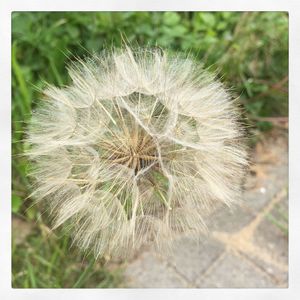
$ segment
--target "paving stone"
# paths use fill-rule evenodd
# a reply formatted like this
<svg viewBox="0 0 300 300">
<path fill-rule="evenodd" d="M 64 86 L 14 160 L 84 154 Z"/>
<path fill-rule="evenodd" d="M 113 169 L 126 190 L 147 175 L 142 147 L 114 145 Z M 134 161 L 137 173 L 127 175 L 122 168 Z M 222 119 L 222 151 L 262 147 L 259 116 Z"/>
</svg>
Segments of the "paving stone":
<svg viewBox="0 0 300 300">
<path fill-rule="evenodd" d="M 250 191 L 246 192 L 244 195 L 244 201 L 243 203 L 245 208 L 254 214 L 258 213 L 264 207 L 270 202 L 278 190 L 278 189 L 274 188 L 274 183 L 265 182 L 267 183 L 263 183 L 261 187 L 257 189 Z"/>
<path fill-rule="evenodd" d="M 235 206 L 237 207 L 230 208 L 226 207 L 222 207 L 216 210 L 209 218 L 208 222 L 208 226 L 209 230 L 214 231 L 223 232 L 234 233 L 240 230 L 253 220 L 255 216 L 252 212 L 246 209 L 242 206 Z"/>
<path fill-rule="evenodd" d="M 283 264 L 288 264 L 288 238 L 285 233 L 278 228 L 277 225 L 266 219 L 264 219 L 259 225 L 254 235 L 254 243 L 274 257 L 279 262 Z M 272 211 L 271 214 L 272 216 Z"/>
<path fill-rule="evenodd" d="M 247 258 L 254 263 L 263 270 L 271 277 L 278 287 L 287 288 L 288 286 L 288 272 L 276 267 L 272 264 L 268 263 L 254 255 L 248 254 L 247 253 Z"/>
<path fill-rule="evenodd" d="M 269 288 L 276 287 L 275 283 L 263 273 L 258 270 L 250 263 L 246 260 L 239 256 L 237 256 L 231 253 L 227 253 L 212 269 L 205 277 L 200 279 L 197 286 L 201 288 L 264 288 L 262 287 Z"/>
<path fill-rule="evenodd" d="M 277 281 L 280 286 L 284 287 L 288 287 L 288 273 L 287 269 L 288 263 L 288 238 L 287 234 L 284 230 L 280 228 L 278 224 L 283 224 L 281 225 L 287 226 L 287 220 L 285 215 L 288 211 L 288 200 L 285 196 L 279 203 L 275 205 L 271 212 L 267 215 L 257 228 L 254 234 L 253 242 L 257 246 L 270 256 L 275 263 L 269 262 L 249 253 L 247 254 L 249 259 L 256 263 L 259 267 L 263 269 L 272 277 Z M 272 217 L 272 220 L 268 219 L 268 215 Z M 282 268 L 281 266 L 286 266 L 286 268 Z"/>
<path fill-rule="evenodd" d="M 286 195 L 280 202 L 275 205 L 273 210 L 271 211 L 271 215 L 277 220 L 281 222 L 283 225 L 283 223 L 287 225 L 288 221 L 288 199 Z"/>
<path fill-rule="evenodd" d="M 255 189 L 249 190 L 244 193 L 244 203 L 245 207 L 254 213 L 259 212 L 282 188 L 288 186 L 288 169 L 286 165 L 275 168 L 272 168 L 269 172 L 267 179 L 261 179 L 259 183 L 259 187 Z"/>
<path fill-rule="evenodd" d="M 288 162 L 283 164 L 283 163 L 275 168 L 273 168 L 273 172 L 272 173 L 275 177 L 277 180 L 284 181 L 287 183 L 288 183 L 288 177 L 289 173 Z"/>
<path fill-rule="evenodd" d="M 127 287 L 136 288 L 183 288 L 188 286 L 183 279 L 169 266 L 166 261 L 163 261 L 151 253 L 147 252 L 141 255 L 138 260 L 135 261 L 128 266 L 125 272 L 125 276 L 127 280 Z"/>
<path fill-rule="evenodd" d="M 204 238 L 200 238 L 196 240 L 194 238 L 187 236 L 182 236 L 175 241 L 173 246 L 172 253 L 165 257 L 176 269 L 182 275 L 191 283 L 195 282 L 202 272 L 206 270 L 209 266 L 224 250 L 224 246 L 220 243 L 211 239 Z"/>
</svg>

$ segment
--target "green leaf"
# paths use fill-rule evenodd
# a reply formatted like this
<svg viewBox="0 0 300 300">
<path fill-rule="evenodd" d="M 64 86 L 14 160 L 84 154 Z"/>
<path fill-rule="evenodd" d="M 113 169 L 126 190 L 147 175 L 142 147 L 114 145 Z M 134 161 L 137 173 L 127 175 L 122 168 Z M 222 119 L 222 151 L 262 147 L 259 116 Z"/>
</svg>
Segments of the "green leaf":
<svg viewBox="0 0 300 300">
<path fill-rule="evenodd" d="M 27 269 L 31 285 L 32 288 L 36 288 L 37 287 L 36 282 L 36 280 L 32 264 L 30 262 L 28 258 L 27 263 Z"/>
<path fill-rule="evenodd" d="M 176 25 L 173 29 L 172 33 L 173 33 L 174 36 L 180 37 L 185 35 L 187 31 L 187 28 L 185 26 L 181 25 Z"/>
<path fill-rule="evenodd" d="M 228 26 L 226 22 L 221 21 L 221 22 L 218 23 L 216 28 L 219 32 L 220 29 L 220 31 L 226 29 L 227 25 Z"/>
<path fill-rule="evenodd" d="M 215 17 L 213 13 L 202 13 L 201 16 L 202 19 L 205 24 L 211 27 L 213 27 L 215 24 Z"/>
<path fill-rule="evenodd" d="M 258 101 L 254 102 L 246 103 L 245 106 L 247 110 L 247 111 L 256 116 L 261 114 L 260 113 L 260 112 L 262 108 L 263 104 L 261 101 Z"/>
<path fill-rule="evenodd" d="M 73 286 L 73 288 L 79 288 L 83 287 L 84 284 L 92 274 L 91 272 L 94 266 L 95 262 L 94 258 L 92 258 L 89 263 L 87 267 L 85 269 L 81 274 L 80 276 Z"/>
<path fill-rule="evenodd" d="M 263 121 L 258 121 L 256 125 L 257 125 L 258 128 L 262 131 L 269 131 L 273 128 L 273 124 L 271 122 Z"/>
<path fill-rule="evenodd" d="M 27 84 L 23 74 L 22 69 L 18 63 L 17 58 L 17 53 L 16 55 L 17 49 L 17 42 L 14 42 L 12 46 L 12 67 L 13 73 L 16 77 L 18 83 L 18 87 L 16 88 L 19 88 L 23 98 L 23 102 L 24 104 L 20 105 L 21 110 L 23 115 L 27 114 L 30 110 L 31 104 L 31 99 L 29 91 L 27 87 Z"/>
<path fill-rule="evenodd" d="M 22 201 L 21 197 L 18 196 L 14 194 L 12 196 L 12 212 L 14 213 L 18 213 L 21 207 L 22 203 Z"/>
<path fill-rule="evenodd" d="M 74 39 L 78 38 L 80 33 L 78 28 L 74 27 L 70 27 L 72 26 L 68 27 L 67 26 L 67 31 L 71 38 Z"/>
<path fill-rule="evenodd" d="M 13 12 L 12 15 L 12 33 L 15 34 L 15 33 L 22 34 L 27 33 L 32 23 L 30 22 L 32 22 L 29 15 L 20 13 L 21 12 Z"/>
<path fill-rule="evenodd" d="M 169 26 L 173 26 L 179 23 L 180 19 L 180 17 L 178 13 L 174 12 L 167 12 L 165 13 L 164 14 L 164 18 L 163 20 L 164 24 L 168 25 Z"/>
</svg>

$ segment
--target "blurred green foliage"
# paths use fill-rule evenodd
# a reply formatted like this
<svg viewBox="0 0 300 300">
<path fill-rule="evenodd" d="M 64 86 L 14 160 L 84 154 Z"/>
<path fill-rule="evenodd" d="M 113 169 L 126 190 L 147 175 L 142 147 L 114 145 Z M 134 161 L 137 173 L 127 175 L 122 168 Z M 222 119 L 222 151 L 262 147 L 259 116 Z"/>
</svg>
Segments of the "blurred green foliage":
<svg viewBox="0 0 300 300">
<path fill-rule="evenodd" d="M 93 257 L 86 257 L 75 249 L 70 249 L 71 242 L 70 237 L 66 234 L 60 237 L 49 233 L 47 226 L 39 222 L 39 226 L 35 226 L 25 242 L 16 244 L 14 240 L 12 246 L 13 265 L 12 286 L 15 288 L 79 288 L 112 288 L 117 287 L 122 284 L 122 269 L 109 270 L 103 258 L 96 262 Z"/>
<path fill-rule="evenodd" d="M 12 98 L 13 178 L 12 212 L 33 221 L 37 218 L 37 212 L 30 201 L 23 201 L 29 194 L 29 184 L 26 175 L 26 161 L 19 154 L 23 153 L 25 147 L 22 141 L 26 123 L 40 96 L 40 91 L 46 82 L 61 86 L 69 82 L 66 67 L 67 62 L 77 57 L 88 56 L 90 52 L 98 52 L 113 45 L 119 47 L 124 39 L 132 45 L 148 45 L 166 48 L 170 51 L 178 51 L 193 55 L 206 66 L 220 74 L 222 80 L 239 97 L 250 125 L 257 130 L 268 130 L 273 126 L 263 117 L 288 116 L 288 14 L 283 12 L 119 12 L 13 12 L 12 17 Z M 26 251 L 20 247 L 13 255 L 15 273 L 19 272 L 23 267 L 21 258 Z M 31 287 L 30 278 L 25 276 L 22 280 L 16 281 L 16 285 L 23 287 L 26 281 Z M 32 238 L 29 242 L 33 248 L 38 241 Z M 65 257 L 66 261 L 73 259 L 72 254 Z M 52 257 L 42 254 L 43 259 L 48 260 Z M 45 279 L 44 286 L 53 282 Z M 41 266 L 38 262 L 31 270 Z M 56 287 L 64 284 L 55 282 Z M 111 277 L 104 277 L 103 282 Z M 28 270 L 27 276 L 31 274 Z"/>
</svg>

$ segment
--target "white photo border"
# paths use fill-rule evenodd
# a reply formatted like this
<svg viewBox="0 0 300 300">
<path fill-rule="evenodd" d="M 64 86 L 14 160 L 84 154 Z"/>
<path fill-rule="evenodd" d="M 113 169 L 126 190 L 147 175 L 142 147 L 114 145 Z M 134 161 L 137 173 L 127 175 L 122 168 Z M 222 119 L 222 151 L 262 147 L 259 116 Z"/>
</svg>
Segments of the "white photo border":
<svg viewBox="0 0 300 300">
<path fill-rule="evenodd" d="M 0 155 L 1 159 L 0 176 L 1 189 L 0 214 L 0 299 L 67 299 L 71 297 L 75 300 L 84 297 L 91 299 L 120 299 L 165 299 L 169 297 L 173 299 L 220 299 L 224 300 L 231 299 L 296 299 L 300 292 L 300 238 L 298 238 L 300 225 L 300 195 L 299 191 L 300 179 L 300 164 L 298 160 L 300 151 L 299 135 L 300 123 L 300 85 L 299 81 L 300 73 L 300 2 L 296 0 L 254 0 L 250 1 L 240 0 L 144 0 L 83 0 L 9 0 L 0 2 L 0 82 L 1 86 L 0 125 Z M 12 289 L 11 283 L 11 158 L 11 14 L 15 11 L 285 11 L 289 13 L 289 287 L 285 289 Z"/>
</svg>

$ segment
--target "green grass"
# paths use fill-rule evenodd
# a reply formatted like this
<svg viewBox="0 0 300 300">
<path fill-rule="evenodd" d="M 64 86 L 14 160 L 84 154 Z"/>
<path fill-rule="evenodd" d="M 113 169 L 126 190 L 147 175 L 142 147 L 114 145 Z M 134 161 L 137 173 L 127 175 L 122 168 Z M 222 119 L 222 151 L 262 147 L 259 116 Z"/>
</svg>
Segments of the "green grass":
<svg viewBox="0 0 300 300">
<path fill-rule="evenodd" d="M 288 236 L 288 220 L 282 219 L 284 220 L 279 220 L 271 214 L 267 214 L 266 217 L 270 222 L 274 225 L 286 236 Z M 287 217 L 287 214 L 285 214 L 285 217 Z"/>
<path fill-rule="evenodd" d="M 30 184 L 26 176 L 27 163 L 22 154 L 26 146 L 21 142 L 24 137 L 25 125 L 38 102 L 45 82 L 60 86 L 68 84 L 69 80 L 66 69 L 66 63 L 73 60 L 75 56 L 82 57 L 87 56 L 91 52 L 100 52 L 104 47 L 120 46 L 123 38 L 132 44 L 156 46 L 193 55 L 207 67 L 217 71 L 222 80 L 240 99 L 247 119 L 252 131 L 257 133 L 271 129 L 273 124 L 262 119 L 263 117 L 288 116 L 288 14 L 279 12 L 253 13 L 219 12 L 215 13 L 205 12 L 130 12 L 116 13 L 94 12 L 13 12 L 12 17 L 12 151 L 13 155 L 12 174 L 12 213 L 19 215 L 27 222 L 36 222 L 39 215 L 38 208 L 32 205 L 31 199 L 24 200 L 30 193 Z M 32 233 L 23 244 L 13 247 L 13 287 L 113 287 L 118 285 L 118 272 L 109 272 L 101 261 L 94 263 L 70 246 L 70 241 L 67 236 L 57 238 L 45 236 L 42 229 L 50 223 L 45 216 L 34 228 Z"/>
<path fill-rule="evenodd" d="M 277 203 L 274 207 L 274 208 L 271 213 L 266 214 L 266 219 L 270 222 L 282 232 L 282 234 L 288 237 L 289 233 L 289 224 L 288 211 L 288 207 L 283 203 Z"/>
<path fill-rule="evenodd" d="M 77 251 L 75 246 L 71 246 L 71 241 L 69 235 L 55 236 L 49 233 L 46 226 L 42 223 L 35 226 L 30 234 L 22 244 L 15 244 L 13 239 L 12 255 L 13 259 L 13 271 L 12 286 L 15 288 L 45 288 L 49 287 L 58 288 L 94 288 L 98 287 L 105 288 L 119 287 L 122 282 L 122 269 L 120 268 L 114 271 L 109 270 L 105 260 L 101 259 L 95 262 L 92 256 L 85 256 Z"/>
</svg>

